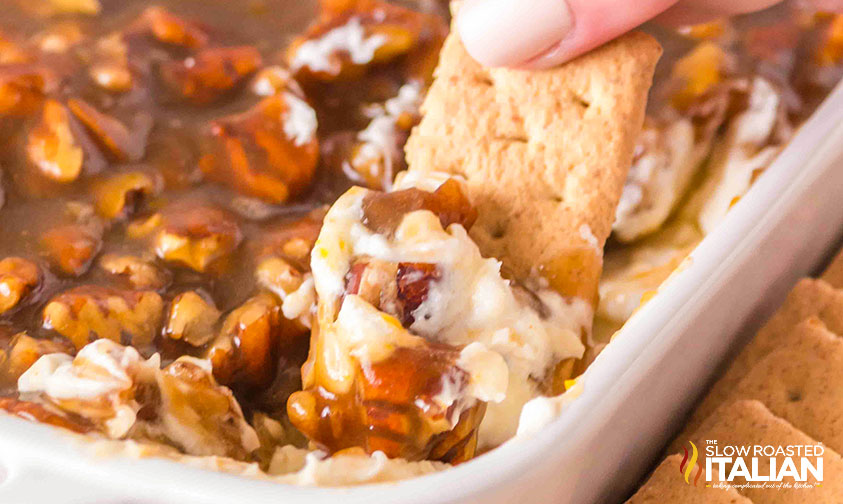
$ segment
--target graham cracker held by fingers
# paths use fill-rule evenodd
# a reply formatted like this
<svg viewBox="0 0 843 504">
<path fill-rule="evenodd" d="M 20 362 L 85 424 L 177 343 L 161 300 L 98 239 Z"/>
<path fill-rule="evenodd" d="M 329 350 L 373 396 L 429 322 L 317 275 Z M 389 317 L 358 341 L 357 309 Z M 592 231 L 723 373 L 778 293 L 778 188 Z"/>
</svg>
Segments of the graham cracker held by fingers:
<svg viewBox="0 0 843 504">
<path fill-rule="evenodd" d="M 784 303 L 731 364 L 722 377 L 716 382 L 703 401 L 699 404 L 686 425 L 684 432 L 674 440 L 669 449 L 674 454 L 686 440 L 688 434 L 694 431 L 702 422 L 708 416 L 720 406 L 736 386 L 756 363 L 777 349 L 786 348 L 798 344 L 798 338 L 805 332 L 795 330 L 799 323 L 811 317 L 817 317 L 833 334 L 843 334 L 843 290 L 836 289 L 824 281 L 815 279 L 803 279 L 792 290 Z"/>
<path fill-rule="evenodd" d="M 704 478 L 697 481 L 697 485 L 693 484 L 699 466 L 692 468 L 692 474 L 689 474 L 689 483 L 685 482 L 683 473 L 680 469 L 683 458 L 683 455 L 673 455 L 666 458 L 656 469 L 645 484 L 628 500 L 626 504 L 653 504 L 672 503 L 695 504 L 753 504 L 750 500 L 741 496 L 733 487 L 725 490 L 706 488 Z"/>
<path fill-rule="evenodd" d="M 656 41 L 643 33 L 631 33 L 558 68 L 544 71 L 527 71 L 485 68 L 471 58 L 453 29 L 442 50 L 434 81 L 422 107 L 423 119 L 411 134 L 406 150 L 410 171 L 442 171 L 463 176 L 480 216 L 471 233 L 484 255 L 499 258 L 516 278 L 526 278 L 538 271 L 560 293 L 593 301 L 602 265 L 602 248 L 610 232 L 616 208 L 633 154 L 634 144 L 642 126 L 648 91 L 661 49 Z"/>
</svg>

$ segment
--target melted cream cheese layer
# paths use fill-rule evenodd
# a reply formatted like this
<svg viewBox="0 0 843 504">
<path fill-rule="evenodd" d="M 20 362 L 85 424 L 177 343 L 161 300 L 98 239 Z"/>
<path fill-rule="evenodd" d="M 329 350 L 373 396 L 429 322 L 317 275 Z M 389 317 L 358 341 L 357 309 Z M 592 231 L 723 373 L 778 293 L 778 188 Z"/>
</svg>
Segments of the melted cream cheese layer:
<svg viewBox="0 0 843 504">
<path fill-rule="evenodd" d="M 585 301 L 567 299 L 546 288 L 534 292 L 545 308 L 541 315 L 528 303 L 516 296 L 510 282 L 501 276 L 499 260 L 484 257 L 463 227 L 455 224 L 443 229 L 437 216 L 425 210 L 407 213 L 391 238 L 374 233 L 363 224 L 362 202 L 368 193 L 365 189 L 353 188 L 338 200 L 328 213 L 313 251 L 311 265 L 316 290 L 328 313 L 334 313 L 344 290 L 346 277 L 354 257 L 364 257 L 391 262 L 431 263 L 436 265 L 441 276 L 429 286 L 425 300 L 413 313 L 415 321 L 409 328 L 411 333 L 433 341 L 464 347 L 459 364 L 470 376 L 467 392 L 473 399 L 490 402 L 478 435 L 481 447 L 493 447 L 515 434 L 522 405 L 541 394 L 540 383 L 558 362 L 569 357 L 580 358 L 585 350 L 579 335 L 590 326 L 592 309 Z M 412 344 L 412 339 L 394 318 L 379 311 L 357 296 L 347 296 L 333 327 L 321 334 L 331 359 L 328 371 L 332 379 L 349 387 L 353 372 L 352 356 L 362 362 L 375 362 L 388 356 L 393 347 Z M 412 174 L 397 181 L 396 190 L 415 186 L 433 191 L 449 176 L 438 174 L 426 178 Z M 453 391 L 444 386 L 441 402 L 454 404 Z"/>
</svg>

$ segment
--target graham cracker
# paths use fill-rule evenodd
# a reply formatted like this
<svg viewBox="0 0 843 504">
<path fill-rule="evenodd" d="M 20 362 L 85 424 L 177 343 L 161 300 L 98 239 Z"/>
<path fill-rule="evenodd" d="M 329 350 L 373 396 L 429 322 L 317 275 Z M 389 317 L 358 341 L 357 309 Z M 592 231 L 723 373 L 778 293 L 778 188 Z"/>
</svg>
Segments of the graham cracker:
<svg viewBox="0 0 843 504">
<path fill-rule="evenodd" d="M 645 484 L 628 500 L 626 504 L 665 503 L 706 504 L 751 504 L 752 501 L 740 495 L 735 489 L 717 490 L 705 487 L 705 481 L 698 481 L 698 485 L 686 484 L 679 468 L 683 457 L 679 455 L 673 455 L 668 457 L 659 465 Z"/>
<path fill-rule="evenodd" d="M 835 287 L 839 288 L 843 288 L 843 250 L 841 250 L 826 269 L 821 278 Z"/>
<path fill-rule="evenodd" d="M 560 67 L 544 71 L 527 71 L 485 68 L 469 56 L 454 29 L 444 45 L 432 85 L 422 107 L 423 119 L 412 133 L 405 149 L 410 171 L 441 171 L 463 176 L 480 217 L 470 233 L 484 255 L 499 258 L 516 278 L 526 278 L 538 271 L 563 295 L 577 296 L 593 302 L 602 265 L 602 248 L 609 234 L 640 129 L 655 66 L 662 50 L 656 41 L 643 33 L 631 33 Z"/>
<path fill-rule="evenodd" d="M 689 440 L 694 442 L 700 451 L 699 463 L 703 463 L 708 440 L 715 441 L 721 449 L 728 445 L 770 445 L 774 447 L 793 445 L 818 445 L 817 441 L 781 418 L 775 415 L 761 402 L 753 400 L 743 400 L 723 405 L 700 426 Z M 737 491 L 754 502 L 774 504 L 785 504 L 809 502 L 813 504 L 836 503 L 843 501 L 843 460 L 837 452 L 826 446 L 823 455 L 823 480 L 820 486 L 813 488 L 783 488 L 779 489 L 763 488 L 741 488 Z M 759 474 L 770 474 L 769 457 L 759 456 L 758 461 Z M 738 485 L 747 482 L 742 477 L 730 483 Z M 810 474 L 808 484 L 817 483 Z M 745 460 L 748 466 L 752 463 L 748 456 Z M 794 460 L 799 468 L 799 457 Z M 719 476 L 714 473 L 713 480 Z M 780 457 L 778 463 L 783 464 Z"/>
<path fill-rule="evenodd" d="M 839 385 L 843 376 L 843 341 L 827 330 L 817 318 L 809 318 L 794 329 L 793 343 L 772 352 L 755 364 L 742 380 L 733 387 L 725 398 L 723 404 L 742 399 L 754 399 L 763 403 L 770 411 L 786 420 L 802 431 L 839 452 L 843 446 L 843 389 Z"/>
<path fill-rule="evenodd" d="M 731 364 L 727 371 L 714 385 L 692 415 L 681 435 L 675 439 L 669 449 L 669 453 L 681 448 L 684 439 L 699 426 L 702 421 L 721 405 L 754 364 L 775 350 L 794 345 L 802 332 L 794 330 L 798 324 L 807 318 L 816 317 L 834 334 L 843 334 L 843 290 L 836 289 L 825 281 L 813 279 L 802 279 L 789 294 L 785 302 Z"/>
</svg>

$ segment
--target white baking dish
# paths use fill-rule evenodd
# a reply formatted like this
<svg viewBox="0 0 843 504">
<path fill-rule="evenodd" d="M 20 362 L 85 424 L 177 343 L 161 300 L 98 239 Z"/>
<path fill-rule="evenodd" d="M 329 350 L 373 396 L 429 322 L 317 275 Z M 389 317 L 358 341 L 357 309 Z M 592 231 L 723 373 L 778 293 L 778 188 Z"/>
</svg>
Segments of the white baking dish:
<svg viewBox="0 0 843 504">
<path fill-rule="evenodd" d="M 726 352 L 737 344 L 738 334 L 747 334 L 778 304 L 797 278 L 814 270 L 837 242 L 843 227 L 843 84 L 828 99 L 716 231 L 707 237 L 692 255 L 691 263 L 670 281 L 653 300 L 637 313 L 586 373 L 583 393 L 560 418 L 532 438 L 515 440 L 475 460 L 448 471 L 404 482 L 346 489 L 295 488 L 204 471 L 161 460 L 136 460 L 96 457 L 58 430 L 0 415 L 0 504 L 108 503 L 187 503 L 229 504 L 233 502 L 294 504 L 361 503 L 568 503 L 620 501 L 647 470 L 682 417 L 714 373 Z"/>
</svg>

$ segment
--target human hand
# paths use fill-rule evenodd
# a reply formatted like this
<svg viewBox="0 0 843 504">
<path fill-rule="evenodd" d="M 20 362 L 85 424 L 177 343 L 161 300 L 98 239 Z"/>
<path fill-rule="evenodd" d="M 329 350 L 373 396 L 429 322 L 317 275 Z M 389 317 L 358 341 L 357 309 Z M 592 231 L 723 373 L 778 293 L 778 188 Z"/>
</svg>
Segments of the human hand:
<svg viewBox="0 0 843 504">
<path fill-rule="evenodd" d="M 465 0 L 458 14 L 457 24 L 460 35 L 469 53 L 476 59 L 486 65 L 537 69 L 555 66 L 592 49 L 654 18 L 672 24 L 688 24 L 701 22 L 715 18 L 760 10 L 780 2 L 782 0 Z M 843 0 L 802 0 L 822 10 L 843 12 Z"/>
</svg>

